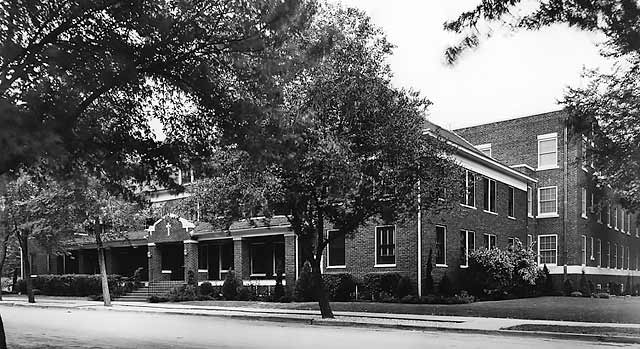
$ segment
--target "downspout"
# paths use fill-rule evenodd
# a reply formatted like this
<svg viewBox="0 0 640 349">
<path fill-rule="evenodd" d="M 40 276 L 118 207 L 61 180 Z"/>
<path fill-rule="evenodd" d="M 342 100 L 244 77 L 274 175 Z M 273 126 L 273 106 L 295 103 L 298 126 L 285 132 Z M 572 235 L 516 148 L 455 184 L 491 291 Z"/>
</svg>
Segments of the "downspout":
<svg viewBox="0 0 640 349">
<path fill-rule="evenodd" d="M 420 185 L 420 181 L 418 181 L 418 194 L 417 201 L 418 199 L 417 216 L 417 286 L 418 290 L 417 291 L 418 297 L 422 297 L 422 273 L 421 266 L 422 250 L 421 237 L 422 233 L 421 220 L 421 202 Z"/>
<path fill-rule="evenodd" d="M 568 257 L 567 238 L 567 229 L 568 219 L 567 215 L 568 209 L 568 188 L 567 190 L 568 182 L 568 134 L 567 136 L 568 129 L 566 125 L 564 128 L 564 142 L 563 177 L 563 226 L 562 224 L 563 242 L 564 268 L 563 269 L 563 283 L 567 278 L 567 261 Z"/>
</svg>

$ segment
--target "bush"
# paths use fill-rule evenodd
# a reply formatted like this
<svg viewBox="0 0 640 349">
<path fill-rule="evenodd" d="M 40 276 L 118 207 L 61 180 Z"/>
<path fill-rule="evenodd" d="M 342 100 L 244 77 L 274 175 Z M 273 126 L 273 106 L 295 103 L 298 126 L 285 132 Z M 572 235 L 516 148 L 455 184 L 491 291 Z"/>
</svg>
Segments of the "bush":
<svg viewBox="0 0 640 349">
<path fill-rule="evenodd" d="M 311 274 L 311 265 L 309 261 L 305 261 L 302 269 L 298 279 L 296 282 L 294 293 L 295 300 L 299 302 L 308 302 L 314 300 L 312 283 Z"/>
<path fill-rule="evenodd" d="M 209 282 L 203 282 L 198 288 L 199 294 L 203 296 L 212 296 L 214 292 L 214 289 L 211 283 Z"/>
<path fill-rule="evenodd" d="M 598 292 L 600 293 L 596 293 L 595 296 L 597 298 L 601 298 L 608 299 L 610 298 L 610 294 L 605 292 Z"/>
<path fill-rule="evenodd" d="M 445 296 L 449 296 L 453 295 L 453 289 L 450 281 L 446 273 L 447 272 L 445 272 L 440 282 L 439 287 L 439 292 L 440 294 Z"/>
<path fill-rule="evenodd" d="M 64 275 L 39 275 L 32 278 L 33 290 L 37 289 L 40 294 L 56 296 L 72 296 L 85 297 L 91 295 L 102 295 L 102 282 L 101 275 L 73 274 L 66 274 Z M 114 298 L 132 290 L 135 284 L 118 275 L 108 275 L 108 282 L 110 293 Z M 26 293 L 26 282 L 23 280 L 19 280 L 16 284 L 16 292 Z"/>
<path fill-rule="evenodd" d="M 243 286 L 240 286 L 237 291 L 237 295 L 235 299 L 239 301 L 247 301 L 251 300 L 251 294 L 248 288 Z"/>
<path fill-rule="evenodd" d="M 571 293 L 575 291 L 575 289 L 573 283 L 571 279 L 566 279 L 564 282 L 563 287 L 563 291 L 564 295 L 568 296 L 572 294 Z"/>
<path fill-rule="evenodd" d="M 165 296 L 163 296 L 153 295 L 149 297 L 148 300 L 151 303 L 156 303 L 167 302 L 170 300 Z"/>
<path fill-rule="evenodd" d="M 396 296 L 401 299 L 414 293 L 414 289 L 411 281 L 409 277 L 405 275 L 403 276 L 402 276 L 398 283 L 396 290 Z"/>
<path fill-rule="evenodd" d="M 420 299 L 420 303 L 427 304 L 466 304 L 471 303 L 476 301 L 475 296 L 469 295 L 466 291 L 462 291 L 459 295 L 448 296 L 436 295 L 429 295 L 425 296 Z"/>
<path fill-rule="evenodd" d="M 363 287 L 370 296 L 373 301 L 391 301 L 394 297 L 399 298 L 397 294 L 398 286 L 399 282 L 402 277 L 398 272 L 388 272 L 386 273 L 373 273 L 365 274 L 363 278 Z"/>
<path fill-rule="evenodd" d="M 353 300 L 353 295 L 355 292 L 356 283 L 352 275 L 347 273 L 342 273 L 338 274 L 323 274 L 323 283 L 325 288 L 328 292 L 330 301 L 336 301 L 343 302 Z"/>
<path fill-rule="evenodd" d="M 241 286 L 235 277 L 235 273 L 233 270 L 229 270 L 227 274 L 223 283 L 222 289 L 222 293 L 225 300 L 232 300 L 236 299 L 237 293 L 237 289 Z"/>
<path fill-rule="evenodd" d="M 177 287 L 173 288 L 166 296 L 170 302 L 192 301 L 197 300 L 197 290 L 196 286 L 191 284 L 186 284 L 188 285 L 184 285 Z"/>
</svg>

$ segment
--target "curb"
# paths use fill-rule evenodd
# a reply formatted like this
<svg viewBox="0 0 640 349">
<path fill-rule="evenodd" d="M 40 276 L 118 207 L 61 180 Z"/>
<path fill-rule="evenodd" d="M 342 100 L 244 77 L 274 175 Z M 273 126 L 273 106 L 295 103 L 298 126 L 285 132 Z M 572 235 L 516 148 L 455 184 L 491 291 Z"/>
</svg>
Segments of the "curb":
<svg viewBox="0 0 640 349">
<path fill-rule="evenodd" d="M 179 310 L 173 311 L 158 311 L 146 309 L 116 308 L 108 307 L 98 308 L 88 305 L 82 305 L 74 307 L 68 305 L 36 304 L 8 302 L 0 303 L 0 307 L 20 307 L 50 309 L 58 309 L 125 312 L 156 314 L 197 316 L 221 318 L 228 318 L 251 321 L 265 321 L 279 323 L 292 323 L 328 327 L 345 327 L 379 329 L 410 330 L 415 331 L 461 333 L 517 337 L 540 337 L 553 339 L 630 344 L 640 344 L 640 337 L 595 335 L 589 334 L 568 333 L 541 331 L 499 330 L 471 328 L 411 325 L 405 324 L 369 323 L 347 321 L 296 317 L 271 315 L 255 315 L 216 313 L 221 311 L 216 310 L 209 313 L 199 312 L 187 312 Z"/>
</svg>

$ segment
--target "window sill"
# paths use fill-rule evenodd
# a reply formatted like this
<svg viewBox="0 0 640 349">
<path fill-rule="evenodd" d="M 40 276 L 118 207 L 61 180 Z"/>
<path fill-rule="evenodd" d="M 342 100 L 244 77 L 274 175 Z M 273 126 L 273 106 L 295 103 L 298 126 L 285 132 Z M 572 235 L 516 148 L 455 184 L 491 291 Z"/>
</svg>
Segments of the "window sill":
<svg viewBox="0 0 640 349">
<path fill-rule="evenodd" d="M 164 274 L 170 274 L 173 272 L 170 270 L 162 270 L 161 273 Z"/>
<path fill-rule="evenodd" d="M 507 217 L 507 218 L 512 220 L 516 220 L 516 217 L 510 216 Z"/>
<path fill-rule="evenodd" d="M 540 214 L 535 218 L 557 218 L 560 216 L 556 213 L 554 214 Z"/>
<path fill-rule="evenodd" d="M 589 218 L 585 215 L 581 215 L 581 218 L 586 219 L 587 219 Z"/>
<path fill-rule="evenodd" d="M 528 214 L 528 218 L 533 218 L 531 219 L 536 218 L 532 215 Z"/>
<path fill-rule="evenodd" d="M 462 269 L 466 269 L 470 266 L 466 265 L 460 265 L 459 267 Z"/>
<path fill-rule="evenodd" d="M 208 273 L 208 269 L 198 269 L 198 273 Z"/>
<path fill-rule="evenodd" d="M 375 264 L 374 267 L 377 268 L 396 267 L 396 264 Z"/>
<path fill-rule="evenodd" d="M 326 269 L 345 269 L 346 267 L 346 265 L 341 265 L 337 266 L 327 266 Z"/>
<path fill-rule="evenodd" d="M 461 203 L 460 206 L 471 209 L 475 209 L 473 210 L 478 209 L 474 206 L 472 206 L 464 204 Z"/>
<path fill-rule="evenodd" d="M 436 267 L 448 267 L 448 265 L 446 264 L 436 264 Z"/>
<path fill-rule="evenodd" d="M 483 209 L 483 212 L 494 215 L 496 215 L 497 217 L 498 213 L 496 212 L 494 212 L 486 210 Z"/>
<path fill-rule="evenodd" d="M 537 171 L 550 170 L 554 169 L 558 169 L 561 168 L 557 165 L 553 166 L 549 166 L 539 167 L 535 170 Z"/>
<path fill-rule="evenodd" d="M 250 274 L 250 277 L 265 277 L 268 275 L 265 273 L 257 273 L 253 274 Z"/>
</svg>

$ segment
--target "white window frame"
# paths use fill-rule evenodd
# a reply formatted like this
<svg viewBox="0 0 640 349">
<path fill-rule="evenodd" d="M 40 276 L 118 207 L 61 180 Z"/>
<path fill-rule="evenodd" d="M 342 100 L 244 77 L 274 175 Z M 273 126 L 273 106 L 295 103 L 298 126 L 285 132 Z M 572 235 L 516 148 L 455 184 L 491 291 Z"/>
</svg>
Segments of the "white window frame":
<svg viewBox="0 0 640 349">
<path fill-rule="evenodd" d="M 595 260 L 594 253 L 594 238 L 592 237 L 590 237 L 590 260 L 593 261 Z"/>
<path fill-rule="evenodd" d="M 629 213 L 627 213 L 627 219 L 626 221 L 627 225 L 626 229 L 627 235 L 631 235 L 631 225 L 632 215 Z"/>
<path fill-rule="evenodd" d="M 476 182 L 475 173 L 467 169 L 465 169 L 465 184 L 464 203 L 460 204 L 463 206 L 476 209 Z M 469 176 L 473 176 L 473 201 L 471 204 L 469 201 Z"/>
<path fill-rule="evenodd" d="M 397 259 L 397 254 L 395 253 L 397 250 L 397 229 L 396 225 L 380 225 L 374 227 L 374 267 L 396 267 Z M 385 228 L 388 227 L 393 227 L 394 229 L 393 239 L 394 247 L 394 259 L 395 263 L 391 264 L 378 264 L 377 255 L 378 248 L 377 241 L 377 232 L 378 228 Z"/>
<path fill-rule="evenodd" d="M 527 186 L 527 211 L 528 217 L 533 218 L 533 188 L 532 188 L 529 186 Z"/>
<path fill-rule="evenodd" d="M 515 190 L 517 190 L 513 187 L 509 186 L 508 189 L 507 194 L 510 190 L 511 192 L 511 207 L 507 207 L 507 213 L 508 213 L 509 209 L 511 209 L 512 213 L 511 215 L 507 214 L 508 217 L 512 219 L 516 219 L 515 215 L 516 207 L 515 203 L 516 199 L 516 194 Z M 509 202 L 509 196 L 507 199 L 507 205 Z"/>
<path fill-rule="evenodd" d="M 437 240 L 437 228 L 439 227 L 444 228 L 443 245 L 444 259 L 444 263 L 437 263 L 437 260 L 436 263 L 436 267 L 448 267 L 447 262 L 447 228 L 446 226 L 441 224 L 437 224 L 436 226 L 435 224 L 436 230 L 436 242 Z M 434 257 L 437 259 L 437 255 Z"/>
<path fill-rule="evenodd" d="M 618 210 L 617 205 L 614 209 L 614 228 L 615 230 L 619 230 L 618 221 Z"/>
<path fill-rule="evenodd" d="M 610 269 L 611 267 L 611 243 L 609 242 L 607 242 L 607 268 Z"/>
<path fill-rule="evenodd" d="M 488 209 L 484 209 L 484 207 L 485 203 L 483 201 L 483 211 L 492 214 L 496 214 L 497 216 L 497 204 L 498 200 L 497 193 L 498 193 L 497 186 L 497 181 L 488 177 L 484 176 L 486 177 L 483 177 L 483 183 L 485 179 L 486 180 L 488 181 L 488 193 L 484 193 L 483 198 L 484 200 L 484 196 L 485 194 L 488 201 Z M 491 204 L 491 185 L 493 181 L 493 187 L 495 190 L 494 196 L 495 200 L 493 207 Z"/>
<path fill-rule="evenodd" d="M 489 156 L 487 157 L 492 157 L 492 145 L 491 143 L 487 143 L 485 144 L 481 144 L 476 146 L 476 149 L 483 153 L 483 154 Z M 488 154 L 486 154 L 486 151 L 488 151 Z"/>
<path fill-rule="evenodd" d="M 614 265 L 613 269 L 617 269 L 618 267 L 618 254 L 617 250 L 618 246 L 615 242 L 614 244 L 614 248 L 613 250 L 614 254 L 613 259 L 614 261 Z"/>
<path fill-rule="evenodd" d="M 603 224 L 603 219 L 602 221 L 603 215 L 603 209 L 602 204 L 600 201 L 598 204 L 598 214 L 597 223 L 602 224 Z"/>
<path fill-rule="evenodd" d="M 331 265 L 330 262 L 330 246 L 332 242 L 328 242 L 327 247 L 327 269 L 338 268 L 346 268 L 346 238 L 345 241 L 345 264 L 339 265 Z M 339 231 L 338 229 L 328 229 L 327 232 L 327 239 L 331 238 L 330 237 L 330 232 Z M 395 238 L 395 231 L 394 233 L 394 240 Z"/>
<path fill-rule="evenodd" d="M 488 241 L 488 247 L 484 247 L 487 249 L 492 249 L 497 247 L 497 235 L 495 234 L 488 233 L 484 233 L 483 236 L 483 243 L 484 241 L 484 236 L 489 236 Z M 495 241 L 493 245 L 491 243 L 491 237 L 493 237 Z"/>
<path fill-rule="evenodd" d="M 625 269 L 630 270 L 630 249 L 627 245 L 626 250 L 626 255 L 627 259 L 626 262 L 627 268 Z"/>
<path fill-rule="evenodd" d="M 623 233 L 625 233 L 625 214 L 626 216 L 625 209 L 623 208 L 621 208 L 621 220 L 620 231 Z"/>
<path fill-rule="evenodd" d="M 598 246 L 596 253 L 597 253 L 596 264 L 597 262 L 597 267 L 601 267 L 602 265 L 602 248 L 601 239 L 597 239 L 597 248 Z"/>
<path fill-rule="evenodd" d="M 545 187 L 542 187 L 538 188 L 538 192 L 537 203 L 538 208 L 537 217 L 539 218 L 554 217 L 558 217 L 558 193 L 557 186 L 549 186 Z M 555 191 L 555 212 L 551 212 L 543 213 L 540 212 L 541 206 L 541 201 L 540 203 L 541 197 L 540 192 L 543 190 L 547 189 L 551 189 L 552 187 Z"/>
<path fill-rule="evenodd" d="M 538 249 L 538 264 L 541 265 L 546 264 L 549 266 L 556 266 L 558 261 L 558 234 L 547 234 L 543 235 L 538 235 L 538 240 L 537 244 L 538 246 L 537 251 Z M 554 258 L 556 263 L 541 263 L 541 238 L 545 238 L 547 237 L 554 237 L 555 239 L 555 248 L 552 250 L 555 251 L 555 258 Z"/>
<path fill-rule="evenodd" d="M 465 264 L 461 264 L 459 268 L 468 268 L 469 254 L 470 250 L 469 249 L 469 237 L 472 236 L 474 241 L 474 251 L 475 249 L 475 231 L 467 230 L 462 228 L 461 232 L 464 232 L 465 236 Z M 446 231 L 445 234 L 446 236 Z"/>
<path fill-rule="evenodd" d="M 537 135 L 537 164 L 538 166 L 537 171 L 549 169 L 555 169 L 559 168 L 558 165 L 558 140 L 557 133 L 548 133 L 550 134 Z M 553 154 L 555 154 L 555 160 L 553 165 L 549 165 L 541 166 L 540 161 L 541 155 L 551 154 L 551 152 L 545 153 L 540 153 L 540 146 L 541 142 L 550 141 L 548 140 L 553 140 L 555 145 Z"/>
<path fill-rule="evenodd" d="M 533 244 L 533 235 L 531 234 L 527 234 L 527 249 L 532 248 Z"/>
<path fill-rule="evenodd" d="M 608 228 L 612 228 L 612 208 L 613 208 L 611 204 L 608 204 L 607 207 L 607 226 Z"/>
<path fill-rule="evenodd" d="M 587 219 L 587 192 L 586 188 L 582 187 L 581 190 L 581 217 L 585 219 Z"/>
</svg>

